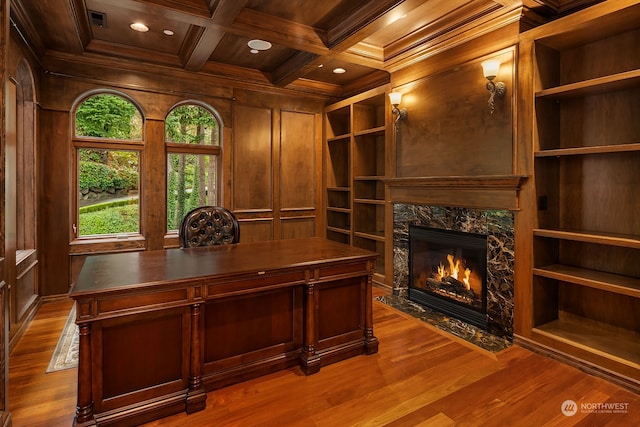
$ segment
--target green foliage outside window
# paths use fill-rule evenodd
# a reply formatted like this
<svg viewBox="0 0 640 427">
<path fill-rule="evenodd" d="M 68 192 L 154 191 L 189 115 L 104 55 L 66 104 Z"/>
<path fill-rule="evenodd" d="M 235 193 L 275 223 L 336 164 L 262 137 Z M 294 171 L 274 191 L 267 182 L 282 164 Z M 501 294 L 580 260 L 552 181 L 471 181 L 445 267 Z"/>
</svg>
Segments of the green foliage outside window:
<svg viewBox="0 0 640 427">
<path fill-rule="evenodd" d="M 78 236 L 139 232 L 139 212 L 137 196 L 139 184 L 139 152 L 132 150 L 118 150 L 98 148 L 99 140 L 93 148 L 78 148 L 78 188 L 80 204 L 85 205 L 79 209 Z M 79 137 L 88 137 L 104 139 L 133 140 L 142 140 L 142 119 L 139 111 L 132 103 L 122 97 L 110 94 L 99 94 L 88 98 L 77 108 L 75 118 L 75 134 Z M 135 195 L 130 197 L 129 192 Z"/>
<path fill-rule="evenodd" d="M 176 230 L 185 214 L 192 209 L 198 206 L 216 204 L 217 197 L 216 180 L 217 159 L 215 155 L 187 153 L 185 147 L 185 153 L 172 153 L 168 155 L 167 170 L 167 230 Z M 165 120 L 165 137 L 167 142 L 180 143 L 187 145 L 218 145 L 219 131 L 217 122 L 211 112 L 197 105 L 184 105 L 174 108 Z"/>
<path fill-rule="evenodd" d="M 80 158 L 79 167 L 79 188 L 81 192 L 91 189 L 98 189 L 105 191 L 111 189 L 126 190 L 128 189 L 137 190 L 138 186 L 138 156 L 137 152 L 81 149 L 79 151 Z"/>
<path fill-rule="evenodd" d="M 167 142 L 173 142 L 189 144 L 210 145 L 218 145 L 218 124 L 211 112 L 199 106 L 186 104 L 174 108 L 165 120 L 165 137 Z"/>
<path fill-rule="evenodd" d="M 140 114 L 137 108 L 129 101 L 119 96 L 108 94 L 99 94 L 86 99 L 78 108 L 76 112 L 75 122 L 76 128 L 75 132 L 76 136 L 131 140 L 142 140 L 142 122 Z"/>
<path fill-rule="evenodd" d="M 134 233 L 139 231 L 139 211 L 137 203 L 117 202 L 119 203 L 105 204 L 104 206 L 96 205 L 86 208 L 81 208 L 80 212 L 81 218 L 79 234 L 84 236 L 91 235 L 99 235 L 123 233 Z"/>
<path fill-rule="evenodd" d="M 97 189 L 104 191 L 106 191 L 111 188 L 125 188 L 125 180 L 118 176 L 117 171 L 102 163 L 90 162 L 80 162 L 79 175 L 80 190 Z"/>
</svg>

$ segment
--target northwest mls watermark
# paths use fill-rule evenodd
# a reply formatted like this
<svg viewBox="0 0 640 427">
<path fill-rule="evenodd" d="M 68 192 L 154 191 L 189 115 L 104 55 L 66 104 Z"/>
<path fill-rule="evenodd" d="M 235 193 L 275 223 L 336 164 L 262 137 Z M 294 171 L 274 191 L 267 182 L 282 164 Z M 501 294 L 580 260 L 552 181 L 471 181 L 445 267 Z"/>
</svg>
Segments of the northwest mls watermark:
<svg viewBox="0 0 640 427">
<path fill-rule="evenodd" d="M 624 414 L 628 413 L 629 407 L 629 402 L 593 402 L 581 403 L 579 404 L 572 400 L 565 400 L 561 406 L 561 410 L 564 415 L 569 417 L 575 415 L 579 412 L 583 414 Z"/>
</svg>

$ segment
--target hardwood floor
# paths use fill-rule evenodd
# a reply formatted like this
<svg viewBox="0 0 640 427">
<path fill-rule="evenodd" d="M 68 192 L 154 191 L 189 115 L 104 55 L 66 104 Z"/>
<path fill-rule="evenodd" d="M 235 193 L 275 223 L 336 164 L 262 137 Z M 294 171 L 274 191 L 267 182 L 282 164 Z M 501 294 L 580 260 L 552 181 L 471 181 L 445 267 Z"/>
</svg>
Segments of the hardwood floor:
<svg viewBox="0 0 640 427">
<path fill-rule="evenodd" d="M 207 410 L 188 415 L 183 413 L 150 423 L 145 426 L 326 426 L 544 426 L 636 426 L 640 415 L 640 396 L 573 368 L 518 347 L 512 347 L 495 355 L 447 335 L 420 321 L 378 302 L 374 302 L 374 329 L 380 343 L 379 353 L 371 356 L 360 356 L 322 368 L 319 373 L 307 377 L 296 367 L 208 393 Z M 44 304 L 10 357 L 9 392 L 13 426 L 48 427 L 72 425 L 75 408 L 77 370 L 73 369 L 44 374 L 71 305 L 71 301 L 58 301 Z M 605 403 L 618 404 L 626 413 L 587 413 Z M 560 408 L 565 400 L 575 400 L 578 412 L 570 417 L 563 415 Z"/>
</svg>

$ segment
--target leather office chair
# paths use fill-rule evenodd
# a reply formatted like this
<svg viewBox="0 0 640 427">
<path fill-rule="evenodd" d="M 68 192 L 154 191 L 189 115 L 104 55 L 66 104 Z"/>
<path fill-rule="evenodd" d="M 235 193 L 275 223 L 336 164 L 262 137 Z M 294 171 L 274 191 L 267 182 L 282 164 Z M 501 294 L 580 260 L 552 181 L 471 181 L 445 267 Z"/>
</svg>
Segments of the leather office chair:
<svg viewBox="0 0 640 427">
<path fill-rule="evenodd" d="M 202 246 L 208 246 L 230 244 L 234 244 L 239 242 L 240 235 L 239 224 L 234 214 L 226 208 L 217 206 L 202 206 L 194 209 L 186 214 L 181 223 L 179 230 L 179 237 L 180 243 L 183 248 Z"/>
</svg>

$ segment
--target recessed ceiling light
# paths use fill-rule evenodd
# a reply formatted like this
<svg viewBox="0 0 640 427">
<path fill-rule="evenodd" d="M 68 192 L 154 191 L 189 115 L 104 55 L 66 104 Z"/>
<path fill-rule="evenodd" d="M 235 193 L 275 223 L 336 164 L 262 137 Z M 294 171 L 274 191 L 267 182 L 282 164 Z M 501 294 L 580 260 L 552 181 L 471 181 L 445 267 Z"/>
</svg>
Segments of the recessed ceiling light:
<svg viewBox="0 0 640 427">
<path fill-rule="evenodd" d="M 333 68 L 333 73 L 338 74 L 342 74 L 346 72 L 347 71 L 343 68 L 335 68 L 334 70 Z"/>
<path fill-rule="evenodd" d="M 131 24 L 130 23 L 130 28 L 135 31 L 141 32 L 145 32 L 149 31 L 149 27 L 144 24 L 140 22 L 135 22 Z"/>
<path fill-rule="evenodd" d="M 163 33 L 168 36 L 173 36 L 174 34 L 174 32 L 173 31 L 169 29 L 165 29 L 164 31 L 163 29 Z"/>
<path fill-rule="evenodd" d="M 250 53 L 255 54 L 259 53 L 259 50 L 255 49 L 252 49 L 251 48 Z"/>
<path fill-rule="evenodd" d="M 258 39 L 249 40 L 248 45 L 251 49 L 261 51 L 270 49 L 273 46 L 270 42 Z"/>
</svg>

